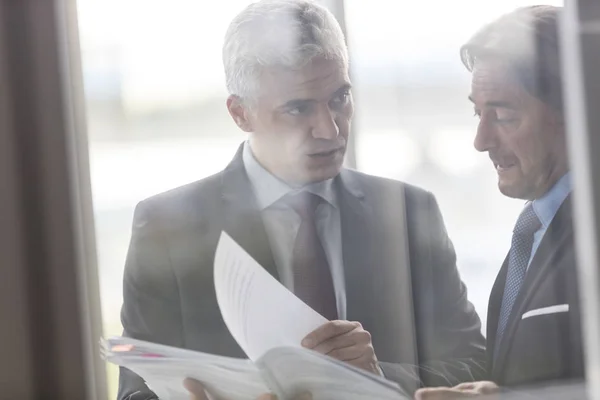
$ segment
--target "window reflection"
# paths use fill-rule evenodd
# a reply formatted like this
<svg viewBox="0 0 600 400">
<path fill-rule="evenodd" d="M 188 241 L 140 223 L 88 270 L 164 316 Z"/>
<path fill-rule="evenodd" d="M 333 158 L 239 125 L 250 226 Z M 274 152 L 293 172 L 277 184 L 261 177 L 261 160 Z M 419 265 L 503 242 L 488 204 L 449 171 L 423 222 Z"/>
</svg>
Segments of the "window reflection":
<svg viewBox="0 0 600 400">
<path fill-rule="evenodd" d="M 106 1 L 78 0 L 89 123 L 92 178 L 98 242 L 105 335 L 121 334 L 119 312 L 122 301 L 122 274 L 135 204 L 146 197 L 211 175 L 224 167 L 244 136 L 231 121 L 224 106 L 226 95 L 221 60 L 222 38 L 229 22 L 249 1 L 211 2 L 209 18 L 204 2 L 179 0 L 166 2 L 133 0 Z M 498 193 L 493 170 L 480 167 L 488 161 L 471 148 L 477 122 L 465 97 L 470 79 L 460 63 L 456 50 L 483 22 L 531 1 L 464 2 L 462 6 L 467 12 L 453 19 L 456 4 L 440 1 L 434 14 L 426 2 L 346 1 L 346 16 L 356 100 L 355 136 L 358 169 L 372 174 L 398 179 L 424 187 L 436 195 L 458 255 L 458 265 L 473 302 L 485 326 L 489 290 L 506 254 L 515 219 L 522 207 L 522 201 L 507 199 Z M 114 395 L 116 376 L 112 370 L 111 383 Z"/>
</svg>

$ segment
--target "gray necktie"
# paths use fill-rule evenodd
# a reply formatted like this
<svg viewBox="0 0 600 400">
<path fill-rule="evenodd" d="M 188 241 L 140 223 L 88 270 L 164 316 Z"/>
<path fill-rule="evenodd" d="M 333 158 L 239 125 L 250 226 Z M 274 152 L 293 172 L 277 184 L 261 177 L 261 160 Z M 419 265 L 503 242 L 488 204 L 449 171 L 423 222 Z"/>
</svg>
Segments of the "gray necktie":
<svg viewBox="0 0 600 400">
<path fill-rule="evenodd" d="M 535 213 L 531 201 L 522 212 L 518 219 L 513 232 L 511 247 L 509 253 L 508 268 L 501 308 L 496 338 L 496 350 L 501 340 L 509 320 L 515 302 L 525 278 L 528 264 L 531 254 L 534 238 L 534 234 L 541 226 L 539 219 Z"/>
<path fill-rule="evenodd" d="M 292 258 L 292 266 L 294 285 L 294 294 L 316 311 L 329 320 L 337 320 L 337 309 L 335 293 L 331 273 L 324 249 L 319 238 L 315 220 L 315 214 L 317 207 L 321 201 L 320 197 L 308 192 L 301 192 L 294 195 L 289 195 L 284 199 L 302 219 L 296 238 Z"/>
</svg>

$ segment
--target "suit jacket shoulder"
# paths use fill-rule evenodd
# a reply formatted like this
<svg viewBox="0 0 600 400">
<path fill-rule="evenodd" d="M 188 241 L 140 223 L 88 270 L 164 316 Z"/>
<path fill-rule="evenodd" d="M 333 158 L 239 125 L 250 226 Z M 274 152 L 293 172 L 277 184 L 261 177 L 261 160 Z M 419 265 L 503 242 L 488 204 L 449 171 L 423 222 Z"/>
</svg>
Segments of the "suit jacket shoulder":
<svg viewBox="0 0 600 400">
<path fill-rule="evenodd" d="M 386 203 L 402 201 L 408 215 L 414 212 L 429 212 L 437 208 L 437 203 L 434 195 L 430 192 L 424 189 L 402 181 L 388 178 L 374 176 L 351 169 L 344 169 L 345 178 L 344 183 L 363 191 L 367 195 L 374 198 L 377 203 Z M 400 204 L 390 204 L 392 209 L 397 209 Z"/>
<path fill-rule="evenodd" d="M 364 188 L 364 190 L 370 194 L 369 189 L 377 189 L 394 187 L 403 189 L 411 196 L 431 196 L 431 193 L 424 189 L 399 180 L 376 176 L 368 174 L 352 169 L 346 168 L 343 172 L 353 179 L 358 181 Z"/>
<path fill-rule="evenodd" d="M 212 215 L 220 206 L 223 182 L 222 184 L 223 171 L 203 179 L 187 184 L 150 197 L 140 202 L 136 208 L 145 210 L 163 224 L 172 224 L 180 228 L 184 225 L 194 222 L 201 221 Z"/>
</svg>

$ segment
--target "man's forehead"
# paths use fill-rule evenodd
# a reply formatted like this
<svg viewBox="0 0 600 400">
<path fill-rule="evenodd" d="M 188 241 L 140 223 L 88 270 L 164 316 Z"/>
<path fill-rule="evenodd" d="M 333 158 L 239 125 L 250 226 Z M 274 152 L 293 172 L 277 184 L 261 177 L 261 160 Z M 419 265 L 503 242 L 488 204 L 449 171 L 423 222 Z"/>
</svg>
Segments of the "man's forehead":
<svg viewBox="0 0 600 400">
<path fill-rule="evenodd" d="M 507 100 L 518 100 L 523 89 L 516 79 L 510 67 L 505 63 L 498 61 L 481 61 L 475 63 L 472 74 L 471 91 L 470 99 L 475 102 L 484 102 L 488 100 L 492 97 Z"/>
<path fill-rule="evenodd" d="M 313 60 L 303 67 L 298 69 L 291 69 L 279 67 L 266 68 L 261 77 L 261 93 L 266 96 L 289 99 L 294 98 L 310 98 L 321 95 L 326 95 L 330 92 L 334 92 L 342 86 L 350 83 L 347 68 L 342 62 L 331 60 Z"/>
</svg>

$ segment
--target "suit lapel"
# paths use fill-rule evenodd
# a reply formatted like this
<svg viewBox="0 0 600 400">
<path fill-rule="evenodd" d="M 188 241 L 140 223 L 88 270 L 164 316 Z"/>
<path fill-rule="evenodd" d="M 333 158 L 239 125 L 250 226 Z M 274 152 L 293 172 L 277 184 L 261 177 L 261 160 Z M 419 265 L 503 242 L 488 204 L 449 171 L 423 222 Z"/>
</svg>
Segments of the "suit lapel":
<svg viewBox="0 0 600 400">
<path fill-rule="evenodd" d="M 375 193 L 367 193 L 361 188 L 354 172 L 343 169 L 338 180 L 340 199 L 343 257 L 345 276 L 347 307 L 347 320 L 360 321 L 364 328 L 371 333 L 373 345 L 381 361 L 412 364 L 418 364 L 416 335 L 412 292 L 412 282 L 408 251 L 404 187 L 400 185 L 379 186 Z"/>
<path fill-rule="evenodd" d="M 487 355 L 487 363 L 489 372 L 494 369 L 494 354 L 496 343 L 496 335 L 500 316 L 500 312 L 508 269 L 508 256 L 507 256 L 499 272 L 491 292 L 488 307 L 486 333 L 487 339 L 486 343 Z"/>
<path fill-rule="evenodd" d="M 573 234 L 570 195 L 562 204 L 544 236 L 529 267 L 526 277 L 521 290 L 516 300 L 505 331 L 501 340 L 497 358 L 494 362 L 494 374 L 502 372 L 513 341 L 515 332 L 523 314 L 529 302 L 542 281 L 549 271 L 557 267 L 556 258 L 566 243 L 568 243 Z"/>
<path fill-rule="evenodd" d="M 363 192 L 349 171 L 343 169 L 336 179 L 336 189 L 339 196 L 341 229 L 342 235 L 342 253 L 346 288 L 347 314 L 347 319 L 354 321 L 367 321 L 370 317 L 370 306 L 371 294 L 365 292 L 371 277 L 367 267 L 370 263 L 372 246 L 370 233 L 371 209 L 366 203 Z"/>
<path fill-rule="evenodd" d="M 263 267 L 278 280 L 279 277 L 263 221 L 257 206 L 256 199 L 245 169 L 242 156 L 243 144 L 239 149 L 231 163 L 226 168 L 223 174 L 222 187 L 223 215 L 223 229 Z"/>
</svg>

